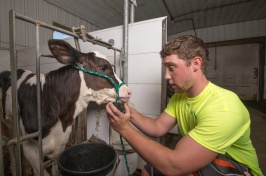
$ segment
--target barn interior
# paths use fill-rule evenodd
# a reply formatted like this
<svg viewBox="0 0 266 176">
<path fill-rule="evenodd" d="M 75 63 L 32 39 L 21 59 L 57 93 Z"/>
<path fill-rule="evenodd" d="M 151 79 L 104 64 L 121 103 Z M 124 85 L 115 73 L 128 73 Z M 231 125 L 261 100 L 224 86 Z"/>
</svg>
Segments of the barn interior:
<svg viewBox="0 0 266 176">
<path fill-rule="evenodd" d="M 164 70 L 159 53 L 163 45 L 176 36 L 191 35 L 199 37 L 207 44 L 210 60 L 206 76 L 212 82 L 236 93 L 246 106 L 249 111 L 251 120 L 251 138 L 258 155 L 260 167 L 264 175 L 266 174 L 266 30 L 266 0 L 260 0 L 162 0 L 115 0 L 111 1 L 103 0 L 37 0 L 33 1 L 25 0 L 0 0 L 0 54 L 1 58 L 0 67 L 0 72 L 19 68 L 28 69 L 35 73 L 47 73 L 62 66 L 53 59 L 45 56 L 50 54 L 47 43 L 48 39 L 64 39 L 74 47 L 79 48 L 81 52 L 99 51 L 106 55 L 118 75 L 129 86 L 133 93 L 129 103 L 143 114 L 155 119 L 165 108 L 169 100 L 171 92 L 167 87 L 167 83 L 164 79 Z M 111 128 L 106 117 L 105 106 L 91 103 L 75 122 L 67 147 L 73 146 L 95 137 L 113 145 L 119 153 L 120 163 L 115 175 L 128 175 L 128 171 L 124 160 L 119 137 Z M 124 141 L 128 158 L 130 162 L 130 175 L 138 176 L 145 163 L 143 159 Z M 0 125 L 2 139 L 0 151 L 0 175 L 10 175 L 8 156 L 6 145 L 7 141 L 5 137 L 6 129 Z M 153 140 L 173 149 L 180 138 L 177 125 L 162 138 L 154 138 Z M 16 169 L 17 175 L 22 175 L 21 168 Z M 39 57 L 39 53 L 44 54 Z"/>
</svg>

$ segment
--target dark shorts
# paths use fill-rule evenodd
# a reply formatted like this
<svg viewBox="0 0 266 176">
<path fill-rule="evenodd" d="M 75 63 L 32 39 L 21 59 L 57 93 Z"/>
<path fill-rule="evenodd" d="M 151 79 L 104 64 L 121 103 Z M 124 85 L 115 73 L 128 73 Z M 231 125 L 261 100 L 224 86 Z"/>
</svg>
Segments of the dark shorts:
<svg viewBox="0 0 266 176">
<path fill-rule="evenodd" d="M 244 165 L 228 159 L 221 155 L 218 155 L 216 159 L 208 165 L 201 169 L 196 172 L 192 173 L 195 176 L 219 176 L 230 175 L 234 174 L 234 175 L 238 174 L 240 175 L 245 173 L 246 176 L 252 176 L 250 169 L 249 169 Z M 146 169 L 150 176 L 165 176 L 160 171 L 155 168 L 152 167 L 148 164 L 143 167 Z M 228 165 L 230 165 L 233 167 L 226 167 L 219 165 L 219 161 L 228 162 Z"/>
</svg>

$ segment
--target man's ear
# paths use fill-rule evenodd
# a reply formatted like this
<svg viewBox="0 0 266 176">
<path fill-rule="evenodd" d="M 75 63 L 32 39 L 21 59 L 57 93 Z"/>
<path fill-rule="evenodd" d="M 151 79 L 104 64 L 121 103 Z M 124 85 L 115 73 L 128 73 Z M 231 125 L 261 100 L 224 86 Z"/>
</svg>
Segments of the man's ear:
<svg viewBox="0 0 266 176">
<path fill-rule="evenodd" d="M 203 58 L 197 56 L 193 58 L 191 62 L 191 65 L 194 72 L 195 72 L 201 69 L 202 59 Z"/>
</svg>

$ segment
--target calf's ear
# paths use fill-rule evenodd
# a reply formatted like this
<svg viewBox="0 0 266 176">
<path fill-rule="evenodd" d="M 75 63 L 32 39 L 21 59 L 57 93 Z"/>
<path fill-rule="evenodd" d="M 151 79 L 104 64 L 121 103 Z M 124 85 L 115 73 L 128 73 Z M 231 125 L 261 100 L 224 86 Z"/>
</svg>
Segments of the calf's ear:
<svg viewBox="0 0 266 176">
<path fill-rule="evenodd" d="M 81 55 L 82 54 L 70 45 L 70 44 L 63 40 L 51 39 L 48 42 L 49 48 L 54 57 L 61 63 L 64 64 L 68 65 L 77 63 L 80 59 Z"/>
</svg>

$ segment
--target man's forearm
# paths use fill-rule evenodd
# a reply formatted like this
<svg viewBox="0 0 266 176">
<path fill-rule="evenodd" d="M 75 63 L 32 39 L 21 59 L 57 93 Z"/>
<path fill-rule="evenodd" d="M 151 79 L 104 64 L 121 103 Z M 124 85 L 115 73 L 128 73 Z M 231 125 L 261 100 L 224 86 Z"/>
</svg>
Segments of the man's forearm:
<svg viewBox="0 0 266 176">
<path fill-rule="evenodd" d="M 132 110 L 131 111 L 131 115 L 130 122 L 135 126 L 143 133 L 148 136 L 153 137 L 160 137 L 157 134 L 156 128 L 156 124 L 155 120 L 149 117 L 143 115 L 138 112 L 134 109 Z"/>
</svg>

